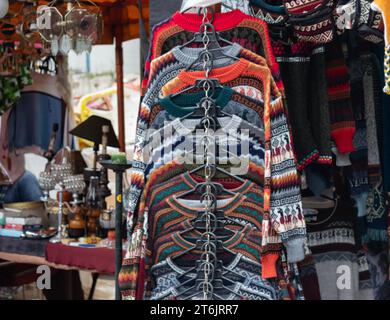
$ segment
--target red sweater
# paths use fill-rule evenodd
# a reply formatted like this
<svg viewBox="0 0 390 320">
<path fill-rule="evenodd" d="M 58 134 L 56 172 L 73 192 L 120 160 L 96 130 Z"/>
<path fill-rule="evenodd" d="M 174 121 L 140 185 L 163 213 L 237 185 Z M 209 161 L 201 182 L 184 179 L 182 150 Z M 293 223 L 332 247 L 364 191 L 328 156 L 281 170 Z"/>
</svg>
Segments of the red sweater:
<svg viewBox="0 0 390 320">
<path fill-rule="evenodd" d="M 257 19 L 243 13 L 239 10 L 235 10 L 227 13 L 216 13 L 214 18 L 213 25 L 217 31 L 221 33 L 222 37 L 227 38 L 232 42 L 238 43 L 257 54 L 264 57 L 275 81 L 280 91 L 284 92 L 278 64 L 273 53 L 267 25 L 264 21 Z M 181 13 L 177 12 L 168 20 L 156 26 L 151 37 L 151 45 L 145 67 L 145 71 L 142 86 L 142 93 L 146 91 L 150 72 L 151 62 L 156 58 L 167 52 L 177 45 L 182 45 L 193 38 L 193 33 L 199 32 L 200 27 L 202 23 L 202 16 L 192 13 Z"/>
</svg>

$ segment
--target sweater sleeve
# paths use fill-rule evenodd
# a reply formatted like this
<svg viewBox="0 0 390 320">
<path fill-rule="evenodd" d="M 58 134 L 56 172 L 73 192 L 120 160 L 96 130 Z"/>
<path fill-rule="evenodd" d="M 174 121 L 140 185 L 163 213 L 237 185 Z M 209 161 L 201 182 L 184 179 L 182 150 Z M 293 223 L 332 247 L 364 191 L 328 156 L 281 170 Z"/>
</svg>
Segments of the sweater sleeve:
<svg viewBox="0 0 390 320">
<path fill-rule="evenodd" d="M 127 209 L 127 229 L 130 233 L 134 224 L 134 214 L 138 205 L 141 194 L 145 184 L 145 172 L 146 166 L 144 158 L 144 150 L 146 138 L 147 131 L 146 127 L 141 124 L 145 122 L 142 119 L 145 114 L 142 110 L 146 110 L 145 106 L 141 103 L 138 119 L 136 133 L 136 139 L 133 151 L 132 166 L 130 170 L 130 185 L 129 189 L 127 193 Z"/>
<path fill-rule="evenodd" d="M 351 103 L 351 92 L 348 73 L 348 69 L 342 50 L 341 42 L 335 41 L 327 45 L 326 50 L 326 72 L 328 91 L 329 109 L 331 128 L 331 136 L 335 143 L 339 152 L 343 154 L 354 151 L 353 138 L 355 134 L 355 124 L 352 106 Z"/>
<path fill-rule="evenodd" d="M 271 187 L 270 202 L 270 221 L 272 228 L 269 233 L 269 242 L 276 242 L 281 240 L 286 248 L 289 262 L 294 263 L 303 260 L 305 255 L 304 250 L 304 244 L 306 240 L 306 230 L 302 207 L 300 188 L 300 178 L 297 171 L 296 162 L 292 145 L 292 140 L 288 124 L 288 121 L 282 98 L 280 97 L 271 103 L 270 121 L 271 131 L 270 143 L 271 155 L 271 176 L 270 183 Z"/>
</svg>

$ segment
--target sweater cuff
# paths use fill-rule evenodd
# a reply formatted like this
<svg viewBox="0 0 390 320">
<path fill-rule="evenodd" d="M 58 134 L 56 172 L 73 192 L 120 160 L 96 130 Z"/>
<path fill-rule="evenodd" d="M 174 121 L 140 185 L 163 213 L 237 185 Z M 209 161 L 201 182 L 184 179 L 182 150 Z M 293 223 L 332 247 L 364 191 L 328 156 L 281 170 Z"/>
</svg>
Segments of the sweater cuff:
<svg viewBox="0 0 390 320">
<path fill-rule="evenodd" d="M 305 238 L 293 238 L 295 239 L 288 240 L 284 242 L 284 246 L 286 247 L 287 253 L 287 259 L 289 263 L 296 263 L 301 261 L 304 260 L 305 256 Z"/>
<path fill-rule="evenodd" d="M 280 255 L 277 253 L 269 253 L 271 254 L 266 254 L 261 256 L 262 268 L 262 275 L 261 275 L 263 279 L 268 279 L 277 277 L 276 263 L 279 258 Z"/>
<path fill-rule="evenodd" d="M 342 128 L 336 130 L 332 132 L 332 138 L 335 142 L 337 146 L 338 151 L 342 154 L 349 153 L 355 151 L 354 145 L 353 144 L 353 140 L 355 133 L 355 128 Z"/>
</svg>

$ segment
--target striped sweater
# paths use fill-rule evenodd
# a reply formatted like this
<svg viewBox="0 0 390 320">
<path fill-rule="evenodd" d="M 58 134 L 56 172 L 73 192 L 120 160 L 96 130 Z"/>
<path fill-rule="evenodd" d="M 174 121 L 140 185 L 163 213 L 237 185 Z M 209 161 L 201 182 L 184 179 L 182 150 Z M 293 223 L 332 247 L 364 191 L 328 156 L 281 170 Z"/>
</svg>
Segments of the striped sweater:
<svg viewBox="0 0 390 320">
<path fill-rule="evenodd" d="M 296 166 L 287 119 L 281 97 L 279 104 L 275 103 L 270 104 L 269 86 L 270 82 L 270 74 L 262 70 L 258 66 L 246 62 L 246 68 L 243 67 L 245 61 L 241 62 L 242 66 L 238 65 L 240 61 L 234 66 L 211 70 L 210 77 L 218 78 L 223 83 L 229 81 L 234 73 L 241 68 L 244 69 L 239 73 L 243 75 L 250 74 L 261 79 L 263 83 L 264 119 L 265 141 L 265 158 L 264 213 L 265 217 L 263 226 L 264 238 L 264 245 L 269 241 L 274 242 L 270 238 L 280 236 L 287 247 L 289 262 L 296 262 L 304 258 L 303 244 L 305 237 L 305 225 L 303 217 L 300 193 L 300 179 L 296 170 Z M 166 95 L 178 92 L 187 87 L 195 84 L 196 79 L 204 77 L 204 71 L 187 72 L 183 71 L 173 80 L 163 87 L 162 92 Z M 259 70 L 254 73 L 254 69 Z"/>
<path fill-rule="evenodd" d="M 158 82 L 155 87 L 150 87 L 141 105 L 137 126 L 136 141 L 134 148 L 133 168 L 131 170 L 131 179 L 132 183 L 131 187 L 133 190 L 142 189 L 144 182 L 139 172 L 143 170 L 143 151 L 147 130 L 147 124 L 149 120 L 150 113 L 150 109 L 154 101 L 158 99 L 160 88 L 163 86 L 164 82 Z M 263 67 L 253 64 L 246 60 L 242 59 L 232 65 L 231 69 L 226 72 L 224 79 L 225 85 L 244 92 L 250 94 L 262 95 L 261 91 L 263 87 L 263 80 L 257 75 L 260 73 L 265 75 L 269 75 L 269 71 Z M 131 197 L 133 198 L 128 200 L 129 205 L 128 209 L 128 224 L 130 230 L 130 221 L 137 205 L 138 201 L 137 197 Z M 223 68 L 219 68 L 214 71 L 223 70 Z"/>
<path fill-rule="evenodd" d="M 261 102 L 257 101 L 239 93 L 227 87 L 223 87 L 223 89 L 216 89 L 215 93 L 212 97 L 216 100 L 216 105 L 225 113 L 238 116 L 244 120 L 258 127 L 263 127 L 263 121 L 264 107 Z M 183 94 L 175 97 L 171 96 L 167 96 L 154 105 L 151 112 L 148 127 L 152 129 L 159 129 L 167 122 L 172 121 L 176 118 L 185 116 L 194 111 L 198 102 L 205 96 L 204 92 L 198 92 L 200 93 Z"/>
<path fill-rule="evenodd" d="M 243 47 L 265 58 L 275 80 L 278 86 L 282 91 L 283 85 L 280 79 L 280 74 L 278 65 L 273 54 L 268 32 L 267 24 L 260 20 L 245 14 L 238 10 L 227 13 L 216 13 L 213 25 L 218 32 L 220 32 L 221 37 L 232 42 L 238 43 Z M 202 16 L 190 13 L 181 13 L 177 12 L 171 18 L 164 21 L 154 27 L 151 38 L 151 44 L 145 66 L 145 71 L 142 86 L 143 93 L 147 91 L 151 65 L 153 60 L 168 52 L 175 47 L 184 44 L 193 38 L 194 33 L 198 32 L 202 23 Z"/>
</svg>

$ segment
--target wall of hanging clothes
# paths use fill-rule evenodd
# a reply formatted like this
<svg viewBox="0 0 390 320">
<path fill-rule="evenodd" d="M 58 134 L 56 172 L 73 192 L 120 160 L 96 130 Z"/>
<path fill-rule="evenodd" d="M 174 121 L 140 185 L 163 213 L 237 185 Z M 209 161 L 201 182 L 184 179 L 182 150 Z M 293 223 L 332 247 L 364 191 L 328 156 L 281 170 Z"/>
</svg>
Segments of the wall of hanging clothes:
<svg viewBox="0 0 390 320">
<path fill-rule="evenodd" d="M 148 57 L 145 62 L 130 187 L 126 194 L 127 226 L 129 243 L 119 279 L 123 299 L 149 299 L 190 300 L 194 299 L 275 300 L 389 299 L 388 194 L 390 187 L 389 112 L 387 31 L 385 27 L 390 11 L 386 1 L 352 0 L 261 0 L 239 1 L 225 0 L 210 8 L 205 1 L 185 1 L 180 10 L 154 25 L 150 36 Z M 158 16 L 162 9 L 151 5 L 151 16 Z M 348 286 L 341 285 L 343 272 L 348 272 Z"/>
</svg>

